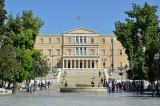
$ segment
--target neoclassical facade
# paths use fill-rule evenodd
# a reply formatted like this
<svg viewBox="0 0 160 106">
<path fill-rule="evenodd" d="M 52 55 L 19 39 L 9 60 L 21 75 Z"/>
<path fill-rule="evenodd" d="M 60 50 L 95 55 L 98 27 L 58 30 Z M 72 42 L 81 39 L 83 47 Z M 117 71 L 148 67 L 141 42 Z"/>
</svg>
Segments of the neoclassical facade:
<svg viewBox="0 0 160 106">
<path fill-rule="evenodd" d="M 98 33 L 100 32 L 87 29 L 86 29 L 82 27 L 68 31 L 64 31 L 63 34 L 39 34 L 36 39 L 36 41 L 35 48 L 41 51 L 41 54 L 47 58 L 49 67 L 54 70 L 59 68 L 62 69 L 111 69 L 112 64 L 114 68 L 114 69 L 118 69 L 118 67 L 124 67 L 125 65 L 129 65 L 128 63 L 127 56 L 125 53 L 125 51 L 122 46 L 121 43 L 116 40 L 116 36 L 113 34 L 100 34 Z M 112 44 L 113 41 L 113 45 Z M 113 46 L 113 50 L 112 49 Z"/>
</svg>

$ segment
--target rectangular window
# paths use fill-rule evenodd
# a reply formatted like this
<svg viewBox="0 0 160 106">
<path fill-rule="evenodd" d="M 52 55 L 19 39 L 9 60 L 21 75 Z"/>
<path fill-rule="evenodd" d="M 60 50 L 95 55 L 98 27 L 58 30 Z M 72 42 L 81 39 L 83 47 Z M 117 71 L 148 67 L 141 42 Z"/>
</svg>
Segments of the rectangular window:
<svg viewBox="0 0 160 106">
<path fill-rule="evenodd" d="M 48 55 L 52 55 L 52 50 L 48 50 Z"/>
<path fill-rule="evenodd" d="M 84 36 L 84 43 L 87 43 L 86 36 Z"/>
<path fill-rule="evenodd" d="M 122 50 L 119 50 L 119 55 L 122 55 Z"/>
<path fill-rule="evenodd" d="M 122 67 L 122 62 L 119 62 L 119 67 Z"/>
<path fill-rule="evenodd" d="M 111 50 L 110 50 L 110 54 L 111 56 L 114 55 L 114 49 L 113 51 Z"/>
<path fill-rule="evenodd" d="M 40 43 L 43 43 L 43 38 L 40 38 Z"/>
<path fill-rule="evenodd" d="M 68 50 L 68 54 L 71 55 L 71 50 Z"/>
<path fill-rule="evenodd" d="M 57 55 L 60 55 L 60 51 L 61 50 L 57 49 Z"/>
<path fill-rule="evenodd" d="M 82 36 L 80 36 L 80 43 L 83 43 L 82 38 Z"/>
<path fill-rule="evenodd" d="M 93 56 L 94 52 L 94 49 L 91 49 L 91 53 Z"/>
<path fill-rule="evenodd" d="M 113 38 L 111 38 L 111 44 L 113 42 Z"/>
<path fill-rule="evenodd" d="M 79 43 L 79 38 L 80 37 L 76 36 L 76 43 Z"/>
<path fill-rule="evenodd" d="M 68 43 L 71 43 L 71 38 L 68 38 Z"/>
<path fill-rule="evenodd" d="M 51 62 L 48 62 L 48 67 L 51 67 Z"/>
<path fill-rule="evenodd" d="M 57 68 L 60 68 L 60 62 L 57 63 Z"/>
<path fill-rule="evenodd" d="M 48 38 L 48 43 L 51 43 L 51 38 Z"/>
<path fill-rule="evenodd" d="M 102 55 L 105 55 L 105 50 L 102 50 Z"/>
<path fill-rule="evenodd" d="M 40 50 L 40 52 L 43 56 L 43 50 Z"/>
<path fill-rule="evenodd" d="M 91 38 L 91 43 L 94 43 L 94 38 Z"/>
<path fill-rule="evenodd" d="M 84 54 L 86 54 L 86 47 L 84 47 Z"/>
<path fill-rule="evenodd" d="M 102 43 L 105 43 L 105 38 L 102 38 Z"/>
<path fill-rule="evenodd" d="M 82 54 L 82 47 L 80 47 L 80 54 Z"/>
<path fill-rule="evenodd" d="M 57 43 L 60 43 L 60 38 L 57 38 Z"/>
<path fill-rule="evenodd" d="M 79 50 L 77 46 L 76 49 L 76 54 L 79 54 Z"/>
</svg>

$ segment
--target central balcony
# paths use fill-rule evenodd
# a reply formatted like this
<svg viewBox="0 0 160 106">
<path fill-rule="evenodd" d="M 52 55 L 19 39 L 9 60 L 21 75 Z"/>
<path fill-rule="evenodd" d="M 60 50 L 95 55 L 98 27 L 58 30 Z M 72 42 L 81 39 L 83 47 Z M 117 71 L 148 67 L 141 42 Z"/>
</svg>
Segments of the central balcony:
<svg viewBox="0 0 160 106">
<path fill-rule="evenodd" d="M 79 57 L 84 58 L 89 58 L 90 57 L 99 58 L 99 54 L 63 54 L 63 57 L 72 57 L 70 58 L 76 57 L 74 58 L 78 57 L 81 58 Z"/>
</svg>

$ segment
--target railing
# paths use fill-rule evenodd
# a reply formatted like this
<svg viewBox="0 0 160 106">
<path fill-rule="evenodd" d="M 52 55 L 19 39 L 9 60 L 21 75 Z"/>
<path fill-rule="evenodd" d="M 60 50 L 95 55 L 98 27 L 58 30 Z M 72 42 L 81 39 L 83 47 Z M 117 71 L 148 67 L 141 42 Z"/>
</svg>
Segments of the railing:
<svg viewBox="0 0 160 106">
<path fill-rule="evenodd" d="M 99 54 L 65 54 L 62 56 L 99 56 Z"/>
</svg>

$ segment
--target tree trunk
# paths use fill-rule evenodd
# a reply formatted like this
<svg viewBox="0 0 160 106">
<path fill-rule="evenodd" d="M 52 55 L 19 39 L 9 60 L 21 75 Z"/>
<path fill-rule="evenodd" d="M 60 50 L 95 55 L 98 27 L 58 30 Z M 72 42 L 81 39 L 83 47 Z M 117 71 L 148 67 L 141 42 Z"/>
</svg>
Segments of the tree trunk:
<svg viewBox="0 0 160 106">
<path fill-rule="evenodd" d="M 17 92 L 18 88 L 18 82 L 16 82 L 15 85 L 15 89 Z"/>
<path fill-rule="evenodd" d="M 10 83 L 9 81 L 7 89 L 10 89 Z"/>
</svg>

